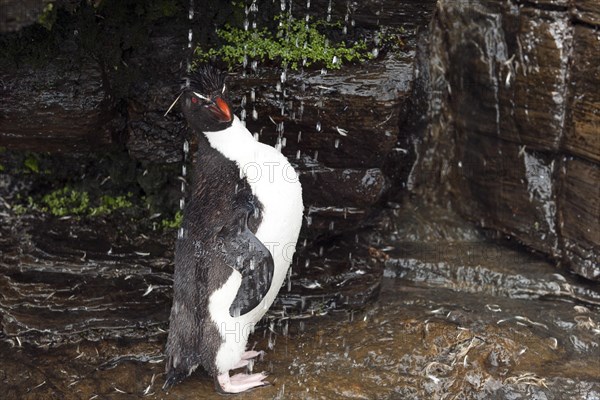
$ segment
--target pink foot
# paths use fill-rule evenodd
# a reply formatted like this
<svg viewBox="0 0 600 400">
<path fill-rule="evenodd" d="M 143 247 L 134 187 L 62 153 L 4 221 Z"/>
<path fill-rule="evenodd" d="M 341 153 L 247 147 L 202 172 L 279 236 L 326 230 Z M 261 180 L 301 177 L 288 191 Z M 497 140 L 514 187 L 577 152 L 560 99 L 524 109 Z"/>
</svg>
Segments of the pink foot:
<svg viewBox="0 0 600 400">
<path fill-rule="evenodd" d="M 268 376 L 265 372 L 261 373 L 253 374 L 244 374 L 242 373 L 234 375 L 231 378 L 228 373 L 223 374 L 216 377 L 217 390 L 223 393 L 240 393 L 255 388 L 270 385 L 270 383 L 263 380 Z"/>
</svg>

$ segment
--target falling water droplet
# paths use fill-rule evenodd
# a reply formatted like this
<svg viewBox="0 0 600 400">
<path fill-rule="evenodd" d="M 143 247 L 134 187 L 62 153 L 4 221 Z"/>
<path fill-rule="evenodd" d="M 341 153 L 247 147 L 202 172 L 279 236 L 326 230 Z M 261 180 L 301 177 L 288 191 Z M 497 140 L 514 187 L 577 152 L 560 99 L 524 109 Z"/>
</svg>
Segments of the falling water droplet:
<svg viewBox="0 0 600 400">
<path fill-rule="evenodd" d="M 252 113 L 252 118 L 255 122 L 258 118 L 258 113 L 256 109 L 257 108 L 253 108 Z"/>
<path fill-rule="evenodd" d="M 185 154 L 188 154 L 189 152 L 189 143 L 186 139 L 183 144 L 183 150 Z"/>
<path fill-rule="evenodd" d="M 297 137 L 297 142 L 298 144 L 301 140 L 302 133 L 303 132 L 299 131 Z"/>
<path fill-rule="evenodd" d="M 298 161 L 301 157 L 301 151 L 299 150 L 297 150 L 296 157 L 296 158 Z"/>
<path fill-rule="evenodd" d="M 331 221 L 329 225 L 329 230 L 332 231 L 334 230 L 334 221 Z"/>
<path fill-rule="evenodd" d="M 313 159 L 316 161 L 318 160 L 318 151 L 317 149 L 314 153 Z"/>
<path fill-rule="evenodd" d="M 340 143 L 340 139 L 336 139 L 334 143 L 334 147 L 337 149 L 338 148 Z"/>
<path fill-rule="evenodd" d="M 321 131 L 322 126 L 320 121 L 319 120 L 316 124 L 316 131 L 319 132 Z"/>
</svg>

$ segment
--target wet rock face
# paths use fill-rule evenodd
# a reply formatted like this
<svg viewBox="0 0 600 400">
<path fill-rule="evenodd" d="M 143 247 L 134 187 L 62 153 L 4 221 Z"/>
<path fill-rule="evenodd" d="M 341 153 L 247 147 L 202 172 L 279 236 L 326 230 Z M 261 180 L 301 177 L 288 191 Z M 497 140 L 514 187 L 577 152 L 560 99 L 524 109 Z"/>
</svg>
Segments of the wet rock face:
<svg viewBox="0 0 600 400">
<path fill-rule="evenodd" d="M 430 103 L 430 125 L 415 179 L 427 188 L 426 178 L 434 175 L 442 193 L 451 193 L 453 204 L 465 216 L 482 226 L 493 228 L 513 236 L 529 246 L 563 261 L 579 274 L 591 279 L 600 279 L 600 202 L 600 137 L 598 133 L 600 100 L 597 89 L 600 85 L 600 66 L 594 61 L 600 42 L 597 31 L 600 11 L 592 2 L 564 2 L 560 1 L 469 3 L 447 1 L 439 3 L 431 29 L 429 79 L 433 99 Z M 432 149 L 440 149 L 446 161 L 437 159 Z"/>
<path fill-rule="evenodd" d="M 3 98 L 3 105 L 0 111 L 0 137 L 2 145 L 13 148 L 33 150 L 82 152 L 105 147 L 113 143 L 113 135 L 124 128 L 124 120 L 114 108 L 114 103 L 110 100 L 102 78 L 102 72 L 99 65 L 91 59 L 72 62 L 64 58 L 47 65 L 42 69 L 25 66 L 18 68 L 3 68 L 0 74 L 0 81 L 4 83 L 0 88 L 0 94 Z"/>
<path fill-rule="evenodd" d="M 398 71 L 407 66 L 405 61 L 399 62 L 391 58 L 363 66 L 349 66 L 339 71 L 328 71 L 326 75 L 319 72 L 299 72 L 287 71 L 288 78 L 283 86 L 287 97 L 282 115 L 281 92 L 276 92 L 281 75 L 276 72 L 234 81 L 231 89 L 237 98 L 250 98 L 253 90 L 257 101 L 246 104 L 247 128 L 258 136 L 260 141 L 274 146 L 281 143 L 282 151 L 296 167 L 300 174 L 305 204 L 309 215 L 304 231 L 304 236 L 323 238 L 356 229 L 368 216 L 373 206 L 379 202 L 391 182 L 381 169 L 397 144 L 398 134 L 399 103 L 408 95 L 412 74 Z M 259 117 L 252 119 L 253 109 Z"/>
<path fill-rule="evenodd" d="M 380 51 L 378 58 L 363 64 L 348 65 L 339 70 L 322 71 L 320 67 L 298 71 L 287 70 L 282 83 L 283 68 L 272 62 L 259 64 L 257 71 L 239 66 L 230 71 L 228 95 L 240 116 L 246 115 L 247 126 L 261 141 L 271 145 L 279 144 L 301 175 L 308 217 L 303 236 L 324 239 L 357 229 L 385 197 L 393 183 L 405 181 L 414 154 L 408 144 L 410 132 L 399 137 L 399 123 L 409 126 L 416 109 L 409 100 L 413 90 L 416 29 L 426 25 L 433 8 L 434 1 L 419 3 L 408 1 L 399 4 L 375 2 L 355 3 L 333 2 L 332 20 L 347 24 L 349 41 L 365 37 L 371 44 L 380 33 L 402 31 L 399 47 Z M 33 65 L 18 46 L 4 62 L 10 67 L 2 70 L 2 94 L 8 98 L 7 107 L 0 111 L 0 145 L 36 151 L 66 151 L 73 152 L 102 151 L 108 147 L 125 147 L 131 158 L 144 165 L 182 162 L 182 147 L 187 129 L 177 106 L 165 118 L 164 114 L 179 93 L 181 78 L 189 56 L 188 41 L 187 1 L 176 1 L 178 13 L 169 17 L 155 16 L 153 9 L 141 8 L 140 23 L 123 24 L 133 8 L 131 0 L 120 5 L 104 2 L 96 6 L 85 4 L 59 17 L 54 28 L 61 31 L 52 41 L 62 43 L 57 49 L 48 45 L 61 56 L 53 62 L 47 54 L 40 55 L 43 62 Z M 202 42 L 214 36 L 214 26 L 239 18 L 234 9 L 205 2 L 196 2 L 197 13 L 193 23 L 193 40 Z M 281 10 L 264 0 L 263 16 L 258 17 L 259 28 Z M 329 1 L 312 1 L 311 16 L 323 20 Z M 27 28 L 41 36 L 51 34 L 38 25 Z M 293 16 L 304 19 L 304 8 L 295 7 Z"/>
</svg>

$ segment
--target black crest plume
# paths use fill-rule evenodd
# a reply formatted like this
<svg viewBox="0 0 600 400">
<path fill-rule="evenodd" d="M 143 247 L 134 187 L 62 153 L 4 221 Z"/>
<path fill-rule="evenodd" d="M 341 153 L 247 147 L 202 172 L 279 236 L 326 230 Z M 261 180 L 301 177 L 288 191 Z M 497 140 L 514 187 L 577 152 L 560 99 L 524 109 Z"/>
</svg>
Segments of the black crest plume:
<svg viewBox="0 0 600 400">
<path fill-rule="evenodd" d="M 205 95 L 209 95 L 217 92 L 221 93 L 224 85 L 225 85 L 226 73 L 209 64 L 205 64 L 198 67 L 190 76 L 190 86 L 193 90 Z"/>
</svg>

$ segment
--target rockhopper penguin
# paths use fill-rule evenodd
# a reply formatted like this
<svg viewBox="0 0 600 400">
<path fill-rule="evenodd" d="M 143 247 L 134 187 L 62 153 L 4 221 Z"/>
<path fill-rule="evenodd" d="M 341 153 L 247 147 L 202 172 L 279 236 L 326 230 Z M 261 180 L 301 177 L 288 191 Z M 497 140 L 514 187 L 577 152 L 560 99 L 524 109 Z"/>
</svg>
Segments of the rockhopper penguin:
<svg viewBox="0 0 600 400">
<path fill-rule="evenodd" d="M 174 291 L 166 353 L 167 359 L 165 388 L 177 383 L 201 366 L 214 378 L 217 390 L 224 393 L 236 393 L 268 384 L 265 373 L 228 375 L 230 370 L 245 367 L 259 352 L 246 349 L 248 336 L 272 304 L 284 281 L 294 252 L 303 217 L 302 191 L 296 172 L 285 157 L 273 147 L 258 142 L 231 110 L 231 106 L 225 98 L 225 75 L 213 67 L 204 65 L 190 79 L 190 84 L 181 95 L 183 113 L 198 142 L 198 148 L 192 159 L 182 225 L 179 231 L 175 254 Z"/>
</svg>

